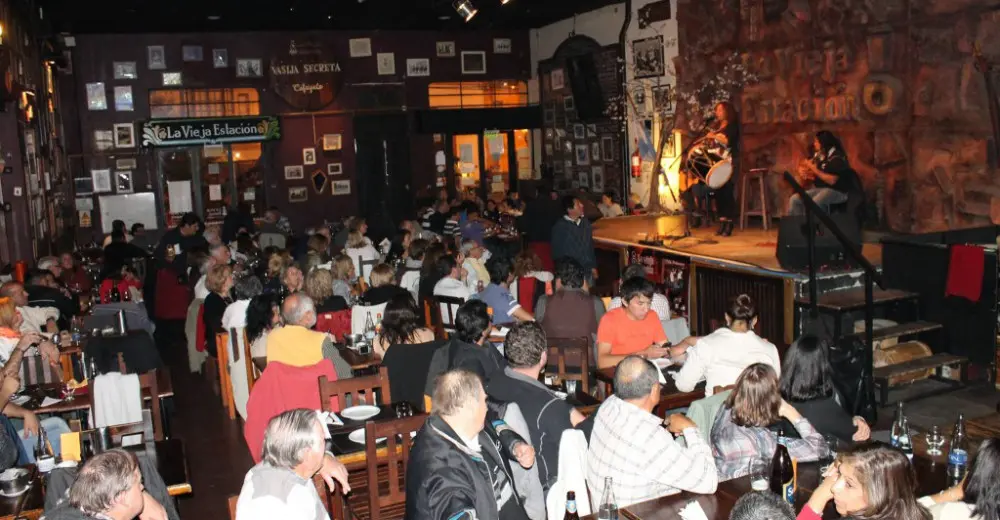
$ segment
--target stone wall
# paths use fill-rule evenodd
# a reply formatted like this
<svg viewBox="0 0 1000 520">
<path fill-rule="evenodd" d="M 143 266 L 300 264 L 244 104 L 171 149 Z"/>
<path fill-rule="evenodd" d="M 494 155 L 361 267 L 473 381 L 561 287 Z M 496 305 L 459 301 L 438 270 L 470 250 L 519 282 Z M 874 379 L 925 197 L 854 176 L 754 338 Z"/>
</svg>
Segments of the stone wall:
<svg viewBox="0 0 1000 520">
<path fill-rule="evenodd" d="M 871 216 L 867 225 L 905 232 L 934 231 L 1000 223 L 1000 183 L 995 178 L 996 152 L 992 137 L 986 82 L 975 66 L 973 47 L 978 42 L 987 61 L 1000 61 L 1000 8 L 975 0 L 679 0 L 677 11 L 680 55 L 676 64 L 682 89 L 714 79 L 723 62 L 737 60 L 758 79 L 734 94 L 744 127 L 743 162 L 746 168 L 767 167 L 776 172 L 793 171 L 810 155 L 811 134 L 827 128 L 840 136 L 865 186 Z M 791 190 L 777 174 L 769 179 L 770 201 L 783 210 Z"/>
</svg>

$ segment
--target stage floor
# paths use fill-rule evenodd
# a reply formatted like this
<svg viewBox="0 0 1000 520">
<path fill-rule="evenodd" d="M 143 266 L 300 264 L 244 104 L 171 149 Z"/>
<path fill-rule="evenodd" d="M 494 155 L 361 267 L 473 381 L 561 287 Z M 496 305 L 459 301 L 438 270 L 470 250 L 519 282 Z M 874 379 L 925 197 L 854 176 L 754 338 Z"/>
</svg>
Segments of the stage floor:
<svg viewBox="0 0 1000 520">
<path fill-rule="evenodd" d="M 720 237 L 715 235 L 717 227 L 693 229 L 691 237 L 671 241 L 667 239 L 663 246 L 640 245 L 639 241 L 656 235 L 666 236 L 683 234 L 683 216 L 660 215 L 656 216 L 632 216 L 598 220 L 594 225 L 594 240 L 601 244 L 613 246 L 634 246 L 658 249 L 670 253 L 698 259 L 765 270 L 780 275 L 798 278 L 802 274 L 788 272 L 780 267 L 775 254 L 778 234 L 776 225 L 766 232 L 760 228 L 757 219 L 745 230 L 735 229 L 731 237 Z M 876 267 L 881 266 L 882 246 L 878 243 L 864 243 L 863 254 Z"/>
</svg>

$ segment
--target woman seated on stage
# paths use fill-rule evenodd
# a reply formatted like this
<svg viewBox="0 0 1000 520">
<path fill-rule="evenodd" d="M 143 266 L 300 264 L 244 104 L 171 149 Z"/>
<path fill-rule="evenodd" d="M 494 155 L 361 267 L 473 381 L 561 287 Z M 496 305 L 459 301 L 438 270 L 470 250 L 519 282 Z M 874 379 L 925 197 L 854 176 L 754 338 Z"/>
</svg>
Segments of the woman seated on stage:
<svg viewBox="0 0 1000 520">
<path fill-rule="evenodd" d="M 714 116 L 717 121 L 717 128 L 705 136 L 705 141 L 714 141 L 727 150 L 732 163 L 733 175 L 723 186 L 714 190 L 716 206 L 720 221 L 720 227 L 716 234 L 723 236 L 731 236 L 737 214 L 734 179 L 739 169 L 740 125 L 737 112 L 731 102 L 717 103 L 714 109 Z M 708 203 L 708 197 L 713 190 L 696 177 L 697 182 L 681 194 L 685 208 L 692 213 L 692 227 L 700 227 L 701 216 Z M 710 172 L 701 170 L 698 174 L 703 178 Z"/>
<path fill-rule="evenodd" d="M 915 496 L 916 476 L 912 465 L 902 451 L 879 442 L 864 442 L 840 453 L 837 460 L 829 469 L 824 479 L 797 516 L 797 520 L 821 520 L 826 503 L 833 499 L 838 514 L 857 520 L 931 520 L 931 514 L 919 504 Z"/>
<path fill-rule="evenodd" d="M 765 363 L 779 373 L 781 369 L 777 348 L 770 342 L 756 335 L 753 329 L 757 322 L 758 316 L 754 303 L 748 295 L 742 294 L 732 299 L 725 314 L 726 325 L 703 337 L 689 337 L 669 349 L 673 358 L 684 355 L 683 366 L 674 378 L 677 388 L 683 392 L 692 392 L 700 380 L 706 379 L 706 396 L 712 395 L 716 386 L 726 387 L 734 384 L 747 366 L 756 363 Z"/>
<path fill-rule="evenodd" d="M 787 419 L 799 433 L 800 439 L 784 438 L 783 443 L 791 456 L 800 462 L 815 461 L 828 452 L 827 442 L 798 411 L 781 398 L 776 372 L 771 366 L 761 363 L 755 363 L 746 368 L 739 377 L 733 390 L 717 414 L 711 430 L 711 442 L 720 482 L 748 474 L 750 460 L 757 458 L 771 459 L 778 442 L 777 435 L 767 427 L 782 418 Z"/>
<path fill-rule="evenodd" d="M 805 191 L 821 208 L 828 212 L 832 205 L 846 202 L 851 193 L 861 191 L 860 182 L 856 173 L 850 166 L 846 153 L 839 139 L 831 132 L 823 130 L 817 133 L 813 142 L 814 154 L 811 159 L 800 164 L 799 172 L 805 182 L 811 182 L 813 187 Z M 805 215 L 805 206 L 798 194 L 794 194 L 789 200 L 788 215 Z"/>
<path fill-rule="evenodd" d="M 870 428 L 863 418 L 857 416 L 853 417 L 845 411 L 842 401 L 833 384 L 832 375 L 833 371 L 828 358 L 828 344 L 814 335 L 805 335 L 796 340 L 786 352 L 782 369 L 780 384 L 782 396 L 822 434 L 835 436 L 845 444 L 868 440 L 870 436 Z"/>
<path fill-rule="evenodd" d="M 983 520 L 1000 518 L 1000 481 L 997 477 L 1000 472 L 1000 440 L 994 438 L 983 441 L 975 457 L 973 457 L 969 472 L 962 483 L 937 494 L 921 498 L 918 503 L 928 508 L 934 520 Z"/>
</svg>

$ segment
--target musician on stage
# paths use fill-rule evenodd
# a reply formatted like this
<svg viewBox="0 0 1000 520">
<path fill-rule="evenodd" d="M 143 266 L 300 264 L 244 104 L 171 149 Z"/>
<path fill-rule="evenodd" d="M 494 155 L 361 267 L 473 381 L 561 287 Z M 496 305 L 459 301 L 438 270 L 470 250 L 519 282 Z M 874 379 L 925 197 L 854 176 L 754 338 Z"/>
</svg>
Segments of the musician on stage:
<svg viewBox="0 0 1000 520">
<path fill-rule="evenodd" d="M 812 182 L 813 186 L 805 191 L 820 207 L 829 212 L 831 206 L 846 202 L 852 193 L 859 193 L 863 191 L 858 175 L 849 164 L 847 156 L 840 141 L 832 132 L 824 130 L 816 133 L 813 144 L 814 154 L 810 160 L 802 161 L 799 167 L 799 173 L 804 184 Z M 805 215 L 805 206 L 797 193 L 789 199 L 788 215 Z"/>
<path fill-rule="evenodd" d="M 731 159 L 733 175 L 722 187 L 713 190 L 700 179 L 682 194 L 682 200 L 686 209 L 692 213 L 692 227 L 699 227 L 701 214 L 707 207 L 709 194 L 714 193 L 717 209 L 720 219 L 720 227 L 716 234 L 722 236 L 730 236 L 733 231 L 737 208 L 735 197 L 735 180 L 739 167 L 740 124 L 736 110 L 731 102 L 720 102 L 714 108 L 715 128 L 705 138 L 706 142 L 713 140 L 726 151 Z M 700 171 L 696 174 L 704 180 L 709 171 Z"/>
</svg>

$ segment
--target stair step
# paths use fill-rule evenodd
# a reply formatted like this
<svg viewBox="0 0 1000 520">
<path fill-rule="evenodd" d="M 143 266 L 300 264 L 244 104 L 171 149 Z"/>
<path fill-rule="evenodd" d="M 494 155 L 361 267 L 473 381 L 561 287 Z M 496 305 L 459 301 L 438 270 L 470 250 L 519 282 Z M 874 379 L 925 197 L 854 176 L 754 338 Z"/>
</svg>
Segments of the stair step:
<svg viewBox="0 0 1000 520">
<path fill-rule="evenodd" d="M 916 321 L 914 322 L 904 323 L 889 327 L 874 330 L 873 335 L 873 340 L 876 341 L 889 338 L 895 338 L 943 329 L 942 324 L 926 321 Z M 848 336 L 864 340 L 864 331 L 854 333 Z"/>
<path fill-rule="evenodd" d="M 844 312 L 865 308 L 865 292 L 864 288 L 835 291 L 819 295 L 818 307 L 822 310 Z M 919 297 L 917 293 L 895 289 L 884 290 L 876 288 L 873 292 L 873 303 L 876 305 L 913 299 Z M 811 304 L 810 298 L 806 296 L 795 300 L 797 304 L 807 306 Z"/>
<path fill-rule="evenodd" d="M 947 354 L 936 354 L 931 356 L 875 368 L 872 375 L 876 379 L 887 379 L 892 376 L 906 373 L 938 368 L 944 366 L 969 362 L 966 357 Z"/>
</svg>

